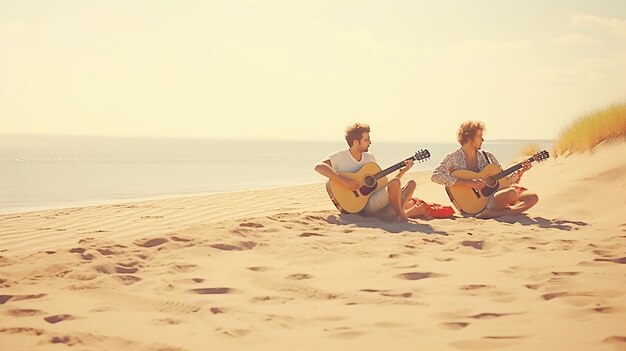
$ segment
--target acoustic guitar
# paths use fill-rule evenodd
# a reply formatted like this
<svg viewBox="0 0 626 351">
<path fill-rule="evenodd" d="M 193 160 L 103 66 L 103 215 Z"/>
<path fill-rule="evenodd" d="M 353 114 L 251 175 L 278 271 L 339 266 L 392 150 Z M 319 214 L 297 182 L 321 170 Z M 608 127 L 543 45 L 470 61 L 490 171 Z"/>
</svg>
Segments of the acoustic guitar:
<svg viewBox="0 0 626 351">
<path fill-rule="evenodd" d="M 359 212 L 365 208 L 369 198 L 377 189 L 381 189 L 388 184 L 387 175 L 405 166 L 404 161 L 407 160 L 412 160 L 416 162 L 420 162 L 430 158 L 429 150 L 423 149 L 414 154 L 413 156 L 402 161 L 390 167 L 383 170 L 375 163 L 371 162 L 365 164 L 356 172 L 338 172 L 341 175 L 357 181 L 361 186 L 358 190 L 354 190 L 344 187 L 340 182 L 330 180 L 327 182 L 326 187 L 328 194 L 337 209 L 344 213 L 355 213 Z"/>
<path fill-rule="evenodd" d="M 486 165 L 479 173 L 469 170 L 457 170 L 452 172 L 451 175 L 457 178 L 466 180 L 479 179 L 483 180 L 486 185 L 479 191 L 473 188 L 463 185 L 454 185 L 446 187 L 447 194 L 454 205 L 462 214 L 474 215 L 483 211 L 487 205 L 489 196 L 495 193 L 496 191 L 510 187 L 510 183 L 507 176 L 524 167 L 522 162 L 504 170 L 492 163 Z M 549 152 L 542 150 L 526 160 L 530 162 L 541 162 L 549 157 Z"/>
</svg>

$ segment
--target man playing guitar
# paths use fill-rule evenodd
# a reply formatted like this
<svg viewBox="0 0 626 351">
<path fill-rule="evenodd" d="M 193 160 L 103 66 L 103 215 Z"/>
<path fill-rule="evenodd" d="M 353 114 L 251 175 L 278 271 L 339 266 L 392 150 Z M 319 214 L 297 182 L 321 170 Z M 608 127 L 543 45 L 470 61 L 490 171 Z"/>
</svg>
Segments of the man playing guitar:
<svg viewBox="0 0 626 351">
<path fill-rule="evenodd" d="M 371 162 L 377 163 L 375 157 L 368 151 L 371 144 L 370 135 L 370 127 L 366 124 L 356 123 L 346 128 L 345 139 L 349 146 L 349 149 L 334 152 L 315 166 L 315 170 L 332 181 L 338 182 L 347 188 L 356 191 L 362 186 L 358 181 L 341 175 L 337 172 L 356 172 L 365 164 Z M 413 165 L 413 160 L 406 160 L 404 168 L 400 169 L 396 176 L 389 180 L 388 185 L 376 190 L 371 195 L 361 213 L 368 216 L 375 215 L 395 215 L 398 221 L 405 221 L 410 217 L 422 216 L 426 211 L 426 207 L 423 203 L 417 204 L 410 199 L 416 187 L 415 181 L 409 180 L 405 186 L 401 188 L 401 178 Z"/>
<path fill-rule="evenodd" d="M 457 138 L 461 148 L 446 155 L 432 174 L 431 180 L 446 187 L 461 186 L 473 188 L 477 195 L 486 185 L 483 179 L 461 179 L 450 174 L 457 170 L 468 170 L 479 173 L 487 164 L 492 163 L 501 168 L 494 155 L 489 152 L 479 152 L 482 145 L 485 126 L 483 122 L 469 121 L 462 124 L 458 130 Z M 481 212 L 474 215 L 478 218 L 493 218 L 506 215 L 521 213 L 533 207 L 538 201 L 537 195 L 517 186 L 512 186 L 497 191 L 489 196 L 486 206 Z M 524 161 L 521 168 L 508 176 L 508 181 L 512 184 L 519 183 L 521 177 L 531 166 L 530 161 Z"/>
</svg>

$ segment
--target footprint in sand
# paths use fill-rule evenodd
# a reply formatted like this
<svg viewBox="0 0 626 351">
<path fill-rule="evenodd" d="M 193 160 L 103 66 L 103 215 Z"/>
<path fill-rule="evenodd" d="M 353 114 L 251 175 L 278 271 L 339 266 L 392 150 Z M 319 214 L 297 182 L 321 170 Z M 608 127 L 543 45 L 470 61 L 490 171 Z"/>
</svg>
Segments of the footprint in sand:
<svg viewBox="0 0 626 351">
<path fill-rule="evenodd" d="M 465 322 L 448 322 L 440 324 L 444 327 L 444 328 L 453 330 L 457 330 L 462 329 L 468 326 L 471 323 Z"/>
<path fill-rule="evenodd" d="M 198 269 L 198 266 L 194 264 L 190 264 L 180 263 L 179 264 L 175 264 L 171 266 L 170 272 L 175 273 L 185 273 L 193 271 Z"/>
<path fill-rule="evenodd" d="M 396 297 L 409 298 L 413 296 L 413 293 L 411 292 L 404 292 L 386 291 L 382 291 L 381 290 L 380 295 L 390 297 Z"/>
<path fill-rule="evenodd" d="M 383 296 L 392 297 L 397 297 L 408 298 L 413 296 L 413 292 L 401 291 L 388 290 L 366 289 L 361 289 L 362 292 L 378 293 Z"/>
<path fill-rule="evenodd" d="M 547 293 L 540 296 L 547 301 L 555 299 L 561 300 L 567 304 L 578 307 L 593 305 L 595 302 L 596 306 L 590 307 L 596 309 L 595 312 L 608 313 L 613 309 L 610 307 L 597 306 L 598 299 L 607 298 L 614 298 L 622 295 L 623 291 L 606 291 L 584 292 L 574 292 L 562 291 L 564 292 Z"/>
<path fill-rule="evenodd" d="M 13 301 L 17 301 L 31 299 L 35 299 L 44 297 L 47 294 L 36 294 L 34 295 L 0 295 L 0 305 L 4 304 L 10 300 Z"/>
<path fill-rule="evenodd" d="M 328 328 L 323 330 L 327 332 L 331 332 L 333 333 L 328 336 L 335 338 L 344 339 L 350 339 L 355 338 L 364 334 L 364 332 L 356 331 L 348 327 L 339 327 L 335 328 Z"/>
<path fill-rule="evenodd" d="M 10 316 L 16 317 L 20 317 L 35 316 L 45 314 L 45 312 L 39 310 L 33 309 L 11 309 L 7 311 L 6 310 L 6 314 Z"/>
<path fill-rule="evenodd" d="M 260 223 L 250 222 L 244 222 L 239 224 L 240 227 L 253 228 L 263 228 L 264 226 L 264 225 Z"/>
<path fill-rule="evenodd" d="M 292 274 L 286 277 L 286 279 L 294 280 L 298 280 L 311 279 L 312 277 L 311 275 L 303 273 L 299 273 L 295 274 Z"/>
<path fill-rule="evenodd" d="M 411 269 L 419 267 L 419 265 L 417 264 L 412 264 L 414 265 L 397 266 L 392 266 L 392 268 L 397 269 Z"/>
<path fill-rule="evenodd" d="M 575 271 L 569 272 L 557 272 L 553 271 L 552 274 L 556 276 L 573 276 L 578 275 L 582 272 Z"/>
<path fill-rule="evenodd" d="M 594 259 L 594 261 L 603 262 L 609 262 L 621 264 L 626 264 L 626 257 L 622 257 L 620 258 L 611 259 L 607 258 L 598 258 Z"/>
<path fill-rule="evenodd" d="M 468 318 L 470 318 L 478 320 L 492 319 L 518 314 L 520 313 L 480 313 L 478 314 L 465 316 Z"/>
<path fill-rule="evenodd" d="M 125 275 L 113 275 L 113 278 L 118 281 L 124 285 L 131 285 L 136 283 L 142 280 L 142 278 L 137 276 L 128 274 L 123 274 Z"/>
<path fill-rule="evenodd" d="M 117 264 L 120 266 L 128 268 L 137 266 L 138 264 L 139 266 L 139 261 L 133 260 L 132 261 L 118 262 Z"/>
<path fill-rule="evenodd" d="M 138 240 L 134 242 L 135 245 L 147 248 L 149 248 L 161 245 L 169 241 L 168 240 L 167 238 L 162 238 L 158 237 L 160 238 L 146 239 Z"/>
<path fill-rule="evenodd" d="M 171 235 L 169 238 L 170 240 L 178 242 L 188 242 L 193 241 L 196 239 L 190 238 L 188 238 L 177 235 Z"/>
<path fill-rule="evenodd" d="M 222 328 L 219 328 L 215 330 L 217 331 L 221 331 L 222 334 L 232 337 L 237 338 L 244 337 L 249 334 L 252 330 L 239 329 L 223 330 L 222 332 Z"/>
<path fill-rule="evenodd" d="M 55 336 L 50 339 L 50 342 L 54 344 L 64 344 L 68 346 L 71 346 L 82 343 L 81 339 L 77 337 L 66 335 L 62 336 Z"/>
<path fill-rule="evenodd" d="M 205 281 L 205 279 L 201 278 L 187 278 L 185 279 L 179 279 L 175 281 L 178 284 L 196 284 L 201 283 Z"/>
<path fill-rule="evenodd" d="M 287 302 L 294 300 L 294 298 L 283 297 L 275 296 L 257 296 L 259 297 L 254 297 L 250 299 L 250 302 L 254 303 L 273 304 L 284 304 Z"/>
<path fill-rule="evenodd" d="M 264 272 L 273 270 L 274 269 L 270 267 L 258 266 L 256 267 L 247 267 L 246 269 L 256 272 Z"/>
<path fill-rule="evenodd" d="M 210 310 L 212 314 L 221 314 L 226 312 L 223 308 L 217 307 L 211 307 Z"/>
<path fill-rule="evenodd" d="M 463 246 L 471 247 L 478 250 L 483 250 L 484 242 L 485 241 L 476 241 L 464 240 L 466 241 L 462 241 L 461 244 Z"/>
<path fill-rule="evenodd" d="M 395 276 L 398 278 L 409 280 L 419 280 L 428 278 L 432 278 L 443 277 L 447 275 L 437 273 L 427 272 L 408 272 L 410 273 L 405 273 Z"/>
<path fill-rule="evenodd" d="M 626 350 L 626 336 L 609 336 L 604 339 L 603 342 L 609 344 L 614 345 L 619 350 Z"/>
<path fill-rule="evenodd" d="M 54 315 L 46 317 L 43 319 L 47 322 L 53 324 L 63 321 L 67 320 L 71 320 L 76 319 L 74 316 L 67 314 L 57 314 L 59 315 Z"/>
<path fill-rule="evenodd" d="M 138 270 L 138 268 L 134 268 L 134 267 L 131 268 L 119 266 L 116 266 L 115 269 L 116 273 L 123 274 L 132 274 L 137 272 Z"/>
<path fill-rule="evenodd" d="M 222 287 L 218 287 L 216 288 L 203 288 L 191 289 L 190 291 L 195 293 L 198 294 L 223 294 L 234 293 L 235 291 L 234 289 Z"/>
<path fill-rule="evenodd" d="M 252 249 L 257 246 L 257 242 L 247 241 L 243 241 L 245 242 L 241 242 L 237 245 L 223 244 L 221 243 L 209 245 L 212 247 L 220 250 L 229 251 L 235 251 L 248 250 Z"/>
<path fill-rule="evenodd" d="M 320 236 L 327 236 L 322 234 L 311 232 L 304 232 L 298 236 L 303 237 Z"/>
<path fill-rule="evenodd" d="M 460 287 L 460 290 L 468 291 L 469 290 L 475 290 L 488 288 L 492 288 L 495 286 L 489 285 L 474 284 L 472 285 L 464 285 Z"/>
<path fill-rule="evenodd" d="M 153 320 L 150 324 L 159 325 L 176 325 L 181 323 L 182 322 L 180 319 L 170 318 L 165 318 L 161 319 L 157 319 Z"/>
<path fill-rule="evenodd" d="M 20 327 L 17 327 L 13 328 L 0 328 L 0 335 L 1 333 L 12 334 L 20 334 L 35 335 L 39 336 L 45 334 L 44 330 L 35 328 Z"/>
<path fill-rule="evenodd" d="M 608 306 L 605 306 L 601 307 L 594 307 L 590 308 L 590 310 L 598 313 L 608 313 L 606 314 L 618 313 L 622 311 L 624 309 L 617 307 Z"/>
</svg>

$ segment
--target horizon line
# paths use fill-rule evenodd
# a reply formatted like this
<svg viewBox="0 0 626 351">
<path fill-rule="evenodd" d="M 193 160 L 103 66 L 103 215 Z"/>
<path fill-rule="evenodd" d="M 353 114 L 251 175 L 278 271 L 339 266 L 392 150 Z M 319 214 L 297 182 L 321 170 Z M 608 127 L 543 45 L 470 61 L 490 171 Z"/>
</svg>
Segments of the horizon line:
<svg viewBox="0 0 626 351">
<path fill-rule="evenodd" d="M 101 134 L 87 134 L 55 133 L 36 133 L 14 132 L 0 132 L 0 136 L 19 136 L 42 137 L 86 137 L 109 138 L 142 139 L 156 139 L 201 140 L 232 141 L 272 141 L 279 142 L 281 141 L 290 142 L 346 142 L 342 139 L 318 139 L 274 138 L 233 138 L 205 136 L 186 136 L 172 135 L 168 136 L 164 135 L 123 135 Z M 484 140 L 487 142 L 516 141 L 537 141 L 552 142 L 557 139 L 536 138 L 532 139 L 522 138 L 492 138 Z M 455 139 L 450 137 L 450 141 L 440 140 L 417 140 L 421 142 L 438 143 L 456 143 Z M 392 143 L 411 143 L 416 141 L 402 140 L 377 140 L 377 142 Z"/>
</svg>

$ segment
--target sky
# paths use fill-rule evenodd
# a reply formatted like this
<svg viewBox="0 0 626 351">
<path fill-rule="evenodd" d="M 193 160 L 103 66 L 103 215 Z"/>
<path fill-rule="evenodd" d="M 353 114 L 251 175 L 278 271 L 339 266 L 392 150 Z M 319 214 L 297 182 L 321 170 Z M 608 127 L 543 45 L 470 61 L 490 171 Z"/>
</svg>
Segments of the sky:
<svg viewBox="0 0 626 351">
<path fill-rule="evenodd" d="M 626 1 L 532 0 L 528 1 L 486 0 L 465 1 L 273 0 L 158 0 L 24 1 L 0 0 L 0 133 L 100 135 L 283 140 L 342 140 L 346 125 L 356 122 L 370 123 L 372 141 L 405 141 L 454 142 L 457 126 L 465 120 L 483 120 L 487 125 L 485 139 L 552 139 L 578 116 L 626 100 Z"/>
</svg>

